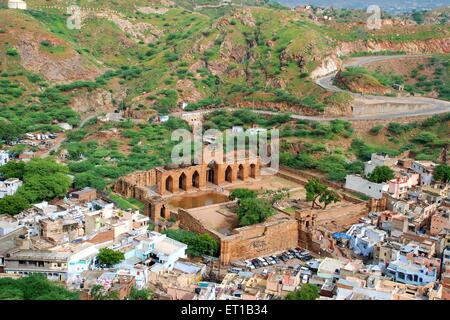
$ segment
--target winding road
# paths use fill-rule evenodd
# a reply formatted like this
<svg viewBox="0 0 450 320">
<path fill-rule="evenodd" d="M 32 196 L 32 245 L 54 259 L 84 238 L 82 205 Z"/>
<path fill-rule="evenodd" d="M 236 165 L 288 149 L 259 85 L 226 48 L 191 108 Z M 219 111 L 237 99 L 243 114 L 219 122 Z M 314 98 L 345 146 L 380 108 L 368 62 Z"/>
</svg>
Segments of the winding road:
<svg viewBox="0 0 450 320">
<path fill-rule="evenodd" d="M 338 118 L 349 120 L 381 120 L 395 118 L 400 118 L 422 116 L 450 112 L 450 102 L 437 99 L 422 97 L 392 97 L 365 95 L 349 92 L 358 103 L 366 103 L 371 104 L 375 103 L 386 104 L 420 104 L 427 105 L 427 107 L 416 110 L 387 113 L 355 115 L 347 117 L 340 117 Z M 386 61 L 394 59 L 407 59 L 425 57 L 429 57 L 432 55 L 422 54 L 415 55 L 401 55 L 379 56 L 375 56 L 352 58 L 342 65 L 345 67 L 352 67 L 361 66 L 377 62 Z M 317 79 L 316 84 L 329 91 L 336 92 L 348 92 L 333 85 L 333 80 L 337 73 L 335 72 L 328 75 Z M 331 118 L 315 117 L 324 120 L 331 120 Z M 308 118 L 314 120 L 312 116 Z"/>
<path fill-rule="evenodd" d="M 360 104 L 401 104 L 424 105 L 415 110 L 395 112 L 383 112 L 371 114 L 364 114 L 348 116 L 337 116 L 333 117 L 327 116 L 312 116 L 292 114 L 291 118 L 299 120 L 309 120 L 326 122 L 338 119 L 353 121 L 384 120 L 422 116 L 425 116 L 450 112 L 450 102 L 431 98 L 419 97 L 393 97 L 364 95 L 350 92 L 341 89 L 332 84 L 337 72 L 334 73 L 321 77 L 315 80 L 316 84 L 329 91 L 336 92 L 348 92 L 354 97 L 354 100 Z M 353 66 L 363 66 L 374 62 L 387 61 L 393 59 L 406 59 L 422 57 L 429 57 L 432 55 L 422 54 L 416 55 L 401 55 L 375 56 L 351 58 L 343 65 L 344 67 Z M 210 113 L 218 109 L 203 110 L 187 112 L 177 112 L 170 114 L 173 116 L 178 116 Z M 249 109 L 256 113 L 268 115 L 276 115 L 280 112 L 275 112 L 256 109 Z M 226 108 L 231 111 L 237 109 L 231 108 Z"/>
</svg>

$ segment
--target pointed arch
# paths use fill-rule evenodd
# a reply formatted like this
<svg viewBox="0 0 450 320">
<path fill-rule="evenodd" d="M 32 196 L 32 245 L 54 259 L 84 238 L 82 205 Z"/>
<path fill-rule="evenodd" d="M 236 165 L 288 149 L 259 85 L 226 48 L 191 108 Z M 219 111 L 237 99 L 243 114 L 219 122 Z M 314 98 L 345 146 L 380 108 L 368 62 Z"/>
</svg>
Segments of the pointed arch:
<svg viewBox="0 0 450 320">
<path fill-rule="evenodd" d="M 185 190 L 186 192 L 187 188 L 187 177 L 185 173 L 184 172 L 180 175 L 179 180 L 179 189 L 181 190 Z"/>
</svg>

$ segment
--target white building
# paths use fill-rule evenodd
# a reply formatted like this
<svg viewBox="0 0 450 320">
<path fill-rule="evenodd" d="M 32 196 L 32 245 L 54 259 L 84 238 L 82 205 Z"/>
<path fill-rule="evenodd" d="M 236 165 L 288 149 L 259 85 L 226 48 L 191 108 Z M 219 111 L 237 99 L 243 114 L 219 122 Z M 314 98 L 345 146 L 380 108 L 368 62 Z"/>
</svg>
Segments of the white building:
<svg viewBox="0 0 450 320">
<path fill-rule="evenodd" d="M 18 9 L 25 10 L 27 9 L 27 5 L 25 1 L 19 0 L 9 0 L 8 3 L 8 8 L 13 9 Z"/>
<path fill-rule="evenodd" d="M 411 169 L 415 172 L 419 174 L 420 174 L 420 185 L 429 185 L 431 184 L 433 180 L 433 176 L 434 168 L 437 164 L 431 161 L 414 161 L 411 166 Z"/>
<path fill-rule="evenodd" d="M 373 254 L 373 249 L 375 245 L 385 240 L 388 234 L 385 231 L 377 229 L 375 225 L 367 225 L 362 223 L 358 224 L 352 225 L 346 234 L 352 237 L 350 241 L 350 247 L 356 254 L 361 255 L 365 257 L 371 257 Z"/>
<path fill-rule="evenodd" d="M 176 261 L 181 258 L 186 258 L 187 245 L 185 244 L 167 237 L 166 235 L 155 232 L 149 232 L 149 239 L 151 251 L 151 255 L 158 259 L 159 264 L 155 265 L 152 269 L 154 272 L 153 268 L 168 270 L 172 270 L 174 266 Z"/>
<path fill-rule="evenodd" d="M 159 121 L 162 123 L 167 122 L 169 120 L 169 116 L 167 115 L 160 115 L 159 117 Z"/>
<path fill-rule="evenodd" d="M 388 192 L 389 186 L 387 183 L 375 183 L 356 175 L 347 175 L 346 178 L 345 188 L 351 190 L 355 191 L 376 199 L 381 199 L 384 192 Z"/>
<path fill-rule="evenodd" d="M 0 180 L 0 199 L 5 197 L 6 196 L 11 196 L 15 194 L 20 186 L 23 184 L 21 180 L 15 178 L 11 178 L 1 182 Z"/>
<path fill-rule="evenodd" d="M 13 217 L 12 217 L 8 215 L 4 215 L 0 216 L 0 237 L 1 237 L 10 233 L 22 227 L 23 226 L 19 225 L 19 221 Z"/>
<path fill-rule="evenodd" d="M 365 176 L 366 176 L 373 172 L 373 171 L 376 167 L 383 166 L 392 166 L 396 164 L 398 160 L 389 157 L 388 155 L 373 153 L 371 156 L 371 160 L 365 162 L 364 168 L 364 172 Z"/>
<path fill-rule="evenodd" d="M 7 151 L 1 150 L 0 151 L 0 166 L 2 166 L 6 164 L 10 160 L 9 153 Z"/>
</svg>

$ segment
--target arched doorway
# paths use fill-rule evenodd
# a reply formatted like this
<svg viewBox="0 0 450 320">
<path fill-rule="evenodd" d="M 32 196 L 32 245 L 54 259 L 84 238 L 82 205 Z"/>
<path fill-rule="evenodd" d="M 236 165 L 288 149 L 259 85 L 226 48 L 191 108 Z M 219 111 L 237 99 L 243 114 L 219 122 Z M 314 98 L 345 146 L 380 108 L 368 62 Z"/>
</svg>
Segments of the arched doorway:
<svg viewBox="0 0 450 320">
<path fill-rule="evenodd" d="M 179 180 L 179 189 L 181 190 L 185 190 L 186 192 L 187 188 L 187 178 L 185 173 L 184 172 L 180 175 Z"/>
<path fill-rule="evenodd" d="M 167 210 L 164 204 L 163 206 L 162 204 L 160 212 L 160 217 L 166 218 L 167 212 Z"/>
<path fill-rule="evenodd" d="M 238 168 L 238 176 L 237 174 L 238 179 L 243 180 L 244 180 L 244 167 L 241 163 Z"/>
<path fill-rule="evenodd" d="M 214 160 L 210 162 L 207 167 L 207 181 L 212 183 L 216 183 L 217 169 L 217 165 L 215 161 Z"/>
<path fill-rule="evenodd" d="M 255 178 L 256 178 L 256 166 L 255 164 L 251 164 L 250 167 L 250 177 Z"/>
<path fill-rule="evenodd" d="M 169 175 L 166 179 L 165 184 L 166 191 L 173 192 L 173 178 L 170 176 Z"/>
<path fill-rule="evenodd" d="M 228 166 L 225 171 L 225 179 L 226 181 L 231 183 L 232 181 L 232 174 L 233 174 L 231 166 Z"/>
<path fill-rule="evenodd" d="M 200 181 L 200 176 L 198 172 L 199 171 L 195 171 L 192 176 L 192 186 L 196 188 L 199 188 L 200 186 L 199 179 Z"/>
</svg>

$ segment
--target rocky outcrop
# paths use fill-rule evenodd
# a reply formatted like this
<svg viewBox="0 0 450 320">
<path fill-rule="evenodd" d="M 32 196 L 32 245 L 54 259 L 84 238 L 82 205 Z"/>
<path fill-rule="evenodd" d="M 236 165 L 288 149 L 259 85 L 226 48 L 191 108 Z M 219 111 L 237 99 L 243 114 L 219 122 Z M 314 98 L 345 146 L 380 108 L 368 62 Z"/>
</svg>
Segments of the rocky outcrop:
<svg viewBox="0 0 450 320">
<path fill-rule="evenodd" d="M 432 39 L 421 41 L 400 42 L 388 41 L 365 41 L 343 42 L 337 45 L 332 54 L 329 55 L 322 60 L 317 68 L 311 72 L 311 78 L 314 79 L 330 74 L 339 70 L 342 65 L 341 56 L 347 56 L 353 53 L 361 52 L 400 51 L 410 54 L 444 53 L 450 53 L 450 38 L 442 38 L 440 39 Z"/>
<path fill-rule="evenodd" d="M 203 94 L 196 89 L 195 85 L 192 80 L 186 79 L 181 79 L 183 80 L 178 80 L 177 83 L 176 87 L 178 92 L 179 101 L 192 102 L 196 102 L 202 99 L 203 98 Z"/>
<path fill-rule="evenodd" d="M 208 62 L 208 68 L 213 75 L 223 75 L 231 63 L 241 64 L 247 54 L 247 48 L 242 45 L 238 45 L 234 43 L 231 37 L 231 34 L 227 34 L 224 40 L 221 45 L 220 50 L 220 59 Z M 243 75 L 242 69 L 238 69 L 234 71 L 233 75 L 227 73 L 228 76 L 238 76 Z"/>
<path fill-rule="evenodd" d="M 330 74 L 339 70 L 342 64 L 342 62 L 337 56 L 333 54 L 325 58 L 317 68 L 311 72 L 311 75 L 310 75 L 312 79 L 316 79 L 326 75 Z"/>
<path fill-rule="evenodd" d="M 23 35 L 16 45 L 20 56 L 20 62 L 23 67 L 33 72 L 42 74 L 47 80 L 65 83 L 81 80 L 93 80 L 102 73 L 102 71 L 90 63 L 82 56 L 75 51 L 67 48 L 67 52 L 60 56 L 41 51 L 39 42 L 28 35 Z"/>
<path fill-rule="evenodd" d="M 114 14 L 104 12 L 100 12 L 95 14 L 95 18 L 103 18 L 113 22 L 125 33 L 129 34 L 136 42 L 142 40 L 146 44 L 155 42 L 158 39 L 163 35 L 163 32 L 153 25 L 149 23 L 143 22 L 136 23 L 134 24 L 130 21 L 119 16 Z M 89 15 L 87 17 L 91 18 L 93 16 Z"/>
<path fill-rule="evenodd" d="M 437 39 L 432 39 L 421 41 L 398 42 L 390 41 L 366 41 L 344 42 L 338 45 L 336 49 L 336 54 L 339 56 L 348 55 L 352 53 L 359 52 L 395 51 L 403 51 L 409 54 L 443 53 L 450 53 L 450 37 Z"/>
<path fill-rule="evenodd" d="M 248 9 L 241 9 L 243 10 L 239 10 L 234 13 L 233 18 L 237 19 L 238 20 L 244 25 L 251 27 L 255 27 L 256 23 L 255 22 L 254 16 L 253 18 L 251 11 Z"/>
<path fill-rule="evenodd" d="M 103 89 L 99 89 L 92 91 L 82 90 L 78 90 L 73 97 L 70 104 L 71 108 L 79 113 L 84 114 L 99 113 L 104 112 L 106 113 L 113 112 L 115 108 L 112 101 L 113 100 L 111 92 L 107 91 Z"/>
</svg>

